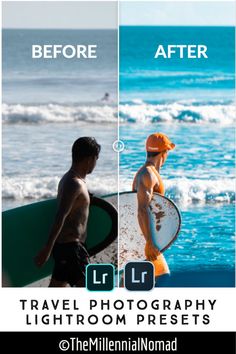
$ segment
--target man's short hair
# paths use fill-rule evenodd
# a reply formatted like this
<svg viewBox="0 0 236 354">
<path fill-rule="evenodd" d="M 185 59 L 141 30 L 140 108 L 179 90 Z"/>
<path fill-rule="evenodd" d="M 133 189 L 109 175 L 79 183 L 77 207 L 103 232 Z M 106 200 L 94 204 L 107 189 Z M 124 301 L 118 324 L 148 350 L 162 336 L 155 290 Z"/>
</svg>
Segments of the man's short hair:
<svg viewBox="0 0 236 354">
<path fill-rule="evenodd" d="M 101 149 L 101 147 L 97 142 L 95 138 L 91 137 L 81 137 L 75 141 L 72 147 L 72 161 L 74 162 L 78 162 L 86 158 L 91 157 L 98 157 Z"/>
<path fill-rule="evenodd" d="M 147 158 L 154 157 L 160 154 L 160 152 L 147 152 L 147 157 L 149 157 Z"/>
</svg>

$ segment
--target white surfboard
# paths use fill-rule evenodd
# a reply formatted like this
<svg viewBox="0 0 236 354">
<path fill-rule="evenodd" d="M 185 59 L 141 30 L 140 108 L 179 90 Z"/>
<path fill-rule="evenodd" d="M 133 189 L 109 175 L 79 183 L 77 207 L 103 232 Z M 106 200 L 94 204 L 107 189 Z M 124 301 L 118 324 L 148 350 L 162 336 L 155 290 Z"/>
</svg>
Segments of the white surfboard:
<svg viewBox="0 0 236 354">
<path fill-rule="evenodd" d="M 137 192 L 125 192 L 119 194 L 119 267 L 120 269 L 124 268 L 125 264 L 130 261 L 141 260 L 145 259 L 144 251 L 145 245 L 145 240 L 138 223 L 138 213 Z M 181 215 L 176 205 L 168 198 L 156 193 L 154 193 L 149 209 L 151 224 L 150 223 L 153 243 L 163 253 L 176 239 L 181 227 Z"/>
</svg>

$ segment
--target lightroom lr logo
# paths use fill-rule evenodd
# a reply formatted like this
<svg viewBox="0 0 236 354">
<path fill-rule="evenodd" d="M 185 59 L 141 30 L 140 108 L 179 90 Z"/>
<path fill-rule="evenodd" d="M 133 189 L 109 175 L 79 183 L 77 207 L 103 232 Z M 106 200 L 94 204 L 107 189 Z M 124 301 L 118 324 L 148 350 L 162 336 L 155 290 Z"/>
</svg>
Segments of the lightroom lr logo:
<svg viewBox="0 0 236 354">
<path fill-rule="evenodd" d="M 86 288 L 91 291 L 109 291 L 113 290 L 114 286 L 114 266 L 111 264 L 89 264 L 86 268 Z"/>
<path fill-rule="evenodd" d="M 155 286 L 154 268 L 153 264 L 150 262 L 146 261 L 144 262 L 130 262 L 126 264 L 124 272 L 124 284 L 126 289 L 132 291 L 146 291 L 150 290 Z"/>
</svg>

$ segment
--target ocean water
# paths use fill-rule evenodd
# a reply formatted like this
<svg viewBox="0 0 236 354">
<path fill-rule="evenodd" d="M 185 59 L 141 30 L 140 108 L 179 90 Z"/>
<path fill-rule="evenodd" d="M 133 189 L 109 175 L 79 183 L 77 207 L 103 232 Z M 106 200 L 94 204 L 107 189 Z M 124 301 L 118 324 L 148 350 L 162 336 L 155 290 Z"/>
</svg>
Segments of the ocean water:
<svg viewBox="0 0 236 354">
<path fill-rule="evenodd" d="M 120 191 L 130 190 L 135 173 L 145 161 L 145 140 L 149 134 L 159 131 L 167 134 L 176 145 L 176 149 L 168 154 L 168 158 L 161 171 L 166 189 L 166 196 L 172 199 L 178 206 L 182 215 L 182 227 L 178 238 L 165 254 L 171 270 L 208 269 L 225 268 L 234 270 L 235 254 L 235 148 L 234 57 L 234 28 L 228 27 L 121 27 L 120 32 L 120 138 L 125 144 L 125 149 L 120 156 Z M 171 59 L 154 59 L 154 55 L 159 44 L 165 45 L 170 44 L 205 44 L 208 48 L 208 59 L 192 60 L 175 58 Z"/>
<path fill-rule="evenodd" d="M 102 146 L 101 155 L 94 173 L 88 177 L 87 183 L 90 191 L 98 195 L 108 194 L 113 191 L 117 191 L 117 155 L 112 148 L 112 144 L 117 137 L 117 30 L 3 30 L 3 102 L 2 109 L 3 153 L 2 206 L 3 210 L 56 196 L 58 182 L 62 176 L 68 169 L 71 163 L 71 147 L 74 141 L 81 136 L 94 136 Z M 31 58 L 31 44 L 64 44 L 97 44 L 97 59 L 81 60 L 59 58 L 55 60 L 35 60 Z M 109 94 L 108 100 L 103 100 L 105 93 Z"/>
<path fill-rule="evenodd" d="M 234 92 L 234 27 L 162 27 L 128 27 L 122 26 L 120 30 L 120 78 L 121 102 L 139 99 L 147 100 L 148 102 L 165 100 L 165 103 L 168 99 L 172 102 L 177 99 L 182 100 L 197 98 L 198 104 L 200 98 L 205 102 L 219 99 L 222 103 L 222 99 L 227 100 L 233 98 Z M 181 44 L 185 45 L 192 44 L 203 44 L 207 46 L 207 51 L 208 59 L 193 59 L 189 60 L 188 58 L 179 59 L 177 55 L 169 59 L 157 58 L 159 59 L 153 59 L 159 44 L 163 45 L 165 49 L 168 44 Z"/>
<path fill-rule="evenodd" d="M 51 104 L 49 103 L 73 104 L 86 102 L 99 103 L 105 92 L 108 92 L 112 101 L 116 103 L 117 91 L 117 30 L 45 30 L 3 29 L 3 102 L 10 104 L 31 104 L 42 103 Z M 67 59 L 61 56 L 56 59 L 32 59 L 32 44 L 47 45 L 60 44 L 64 45 L 91 44 L 97 44 L 97 59 L 76 59 L 78 58 Z"/>
</svg>

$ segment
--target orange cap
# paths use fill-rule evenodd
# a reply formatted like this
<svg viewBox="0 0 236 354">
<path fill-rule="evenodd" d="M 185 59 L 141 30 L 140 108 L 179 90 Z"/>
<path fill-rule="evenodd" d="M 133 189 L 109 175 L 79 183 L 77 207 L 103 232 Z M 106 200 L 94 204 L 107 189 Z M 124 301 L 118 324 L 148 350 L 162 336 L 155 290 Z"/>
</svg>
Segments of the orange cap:
<svg viewBox="0 0 236 354">
<path fill-rule="evenodd" d="M 154 133 L 149 136 L 146 141 L 146 151 L 149 152 L 161 152 L 167 150 L 171 150 L 175 148 L 175 144 L 173 144 L 165 134 L 161 133 Z"/>
</svg>

